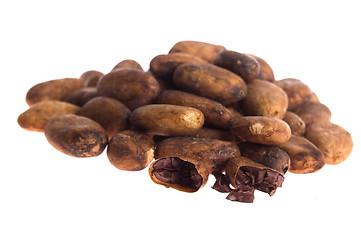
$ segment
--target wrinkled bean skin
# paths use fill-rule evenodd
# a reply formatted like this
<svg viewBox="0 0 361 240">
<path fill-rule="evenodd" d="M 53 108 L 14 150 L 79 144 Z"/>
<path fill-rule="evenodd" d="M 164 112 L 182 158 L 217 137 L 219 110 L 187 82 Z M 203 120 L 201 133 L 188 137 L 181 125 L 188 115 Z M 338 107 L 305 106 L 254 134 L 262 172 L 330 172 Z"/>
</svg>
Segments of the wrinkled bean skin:
<svg viewBox="0 0 361 240">
<path fill-rule="evenodd" d="M 42 101 L 37 103 L 33 105 L 27 110 L 21 114 L 18 118 L 18 124 L 23 128 L 27 130 L 32 131 L 44 132 L 44 129 L 49 120 L 61 115 L 66 114 L 75 114 L 80 108 L 77 106 L 66 102 L 51 100 L 46 101 Z"/>
<path fill-rule="evenodd" d="M 260 71 L 256 78 L 257 79 L 259 79 L 267 81 L 274 82 L 275 80 L 274 73 L 270 65 L 263 59 L 257 56 L 250 54 L 249 55 L 255 58 L 259 64 L 260 66 Z"/>
<path fill-rule="evenodd" d="M 266 81 L 260 80 L 255 80 L 248 84 L 248 92 L 246 96 L 240 103 L 242 107 L 243 112 L 247 115 L 265 116 L 270 117 L 274 117 L 282 119 L 287 110 L 288 106 L 288 98 L 286 93 L 280 88 L 272 83 Z"/>
<path fill-rule="evenodd" d="M 190 107 L 181 106 L 165 104 L 151 104 L 136 109 L 130 114 L 129 119 L 130 123 L 134 126 L 148 132 L 156 135 L 171 136 L 175 136 L 190 135 L 195 133 L 203 126 L 204 122 L 204 115 L 200 110 Z"/>
<path fill-rule="evenodd" d="M 77 78 L 64 78 L 62 79 L 57 79 L 39 83 L 30 88 L 26 95 L 26 101 L 29 106 L 41 101 L 50 100 L 60 100 L 70 93 L 83 87 L 83 81 Z"/>
<path fill-rule="evenodd" d="M 288 97 L 288 110 L 291 110 L 303 103 L 304 101 L 312 95 L 312 91 L 311 90 L 306 84 L 299 80 L 294 78 L 286 78 L 275 82 L 276 85 L 283 89 L 286 93 Z"/>
<path fill-rule="evenodd" d="M 321 103 L 317 102 L 315 102 L 308 101 L 302 103 L 292 110 L 292 112 L 296 113 L 304 122 L 306 125 L 315 122 L 320 122 L 324 121 L 329 122 L 331 118 L 331 112 L 327 106 Z"/>
<path fill-rule="evenodd" d="M 236 139 L 234 135 L 229 131 L 218 129 L 203 127 L 196 132 L 196 133 L 191 135 L 192 137 L 199 138 L 205 138 L 216 139 L 225 141 L 229 141 L 233 142 L 237 140 Z"/>
<path fill-rule="evenodd" d="M 283 119 L 290 127 L 291 129 L 291 133 L 295 135 L 302 136 L 304 135 L 306 128 L 306 126 L 303 120 L 296 114 L 292 112 L 288 111 L 287 111 Z"/>
<path fill-rule="evenodd" d="M 48 122 L 45 128 L 45 135 L 49 143 L 58 150 L 68 155 L 75 157 L 92 157 L 100 155 L 104 150 L 108 142 L 108 138 L 103 128 L 96 122 L 88 118 L 71 114 L 65 114 L 52 119 Z"/>
<path fill-rule="evenodd" d="M 247 93 L 247 86 L 241 77 L 223 68 L 210 64 L 184 63 L 178 67 L 174 73 L 173 80 L 174 85 L 180 89 L 189 92 L 212 99 L 219 102 L 224 105 L 239 101 L 245 97 Z"/>
<path fill-rule="evenodd" d="M 226 50 L 219 53 L 215 61 L 215 65 L 217 65 L 224 68 L 229 70 L 240 76 L 247 83 L 249 83 L 253 81 L 257 77 L 260 72 L 260 65 L 257 60 L 253 57 L 249 55 L 240 53 L 234 51 Z"/>
<path fill-rule="evenodd" d="M 124 60 L 115 65 L 113 69 L 110 71 L 115 71 L 117 70 L 126 68 L 127 69 L 133 69 L 141 71 L 143 71 L 143 69 L 139 63 L 137 61 L 129 59 L 125 59 L 127 60 Z"/>
<path fill-rule="evenodd" d="M 109 160 L 112 165 L 121 170 L 132 171 L 139 171 L 147 167 L 154 158 L 154 142 L 151 136 L 145 133 L 137 131 L 129 130 L 125 130 L 115 135 L 110 139 L 107 150 L 107 155 Z"/>
<path fill-rule="evenodd" d="M 195 41 L 180 41 L 175 44 L 168 53 L 185 53 L 199 57 L 205 60 L 210 63 L 213 63 L 217 56 L 221 51 L 225 50 L 225 47 L 208 43 Z"/>
<path fill-rule="evenodd" d="M 270 145 L 274 145 L 281 144 L 287 142 L 291 135 L 291 130 L 288 125 L 288 124 L 281 120 L 276 118 L 271 118 L 259 116 L 246 116 L 238 120 L 232 127 L 230 131 L 234 134 L 240 139 L 244 141 L 255 143 Z"/>
<path fill-rule="evenodd" d="M 74 104 L 78 106 L 82 106 L 87 102 L 92 99 L 98 96 L 97 88 L 95 87 L 85 87 L 72 92 L 63 98 L 62 101 L 63 101 Z"/>
<path fill-rule="evenodd" d="M 173 75 L 174 72 L 177 67 L 184 63 L 190 62 L 197 63 L 207 63 L 206 61 L 201 58 L 189 54 L 183 53 L 168 53 L 170 54 L 165 54 L 159 55 L 153 58 L 150 63 L 150 70 L 154 76 L 168 81 L 172 81 Z"/>
<path fill-rule="evenodd" d="M 336 165 L 346 160 L 351 153 L 353 148 L 353 141 L 351 137 L 350 133 L 340 126 L 326 121 L 322 122 L 315 122 L 311 124 L 307 125 L 305 137 L 319 148 L 324 155 L 326 164 Z"/>
<path fill-rule="evenodd" d="M 159 93 L 159 84 L 156 79 L 151 76 L 143 71 L 125 68 L 123 68 L 116 71 L 111 72 L 103 76 L 98 83 L 97 87 L 99 96 L 104 96 L 116 99 L 124 104 L 131 110 L 152 103 L 155 99 Z"/>
<path fill-rule="evenodd" d="M 278 145 L 281 149 L 285 151 L 290 157 L 291 162 L 289 171 L 293 173 L 299 174 L 303 174 L 316 172 L 322 168 L 325 164 L 325 160 L 322 153 L 315 145 L 305 138 L 300 136 L 292 135 L 289 140 L 285 143 Z"/>
<path fill-rule="evenodd" d="M 83 83 L 84 87 L 96 87 L 99 80 L 104 74 L 98 71 L 94 70 L 90 70 L 83 73 L 79 78 Z"/>
<path fill-rule="evenodd" d="M 110 138 L 117 133 L 129 127 L 128 121 L 128 117 L 130 113 L 130 111 L 125 105 L 114 99 L 109 98 L 105 97 L 98 97 L 93 99 L 88 102 L 78 111 L 77 115 L 87 117 L 95 121 L 101 125 L 107 133 Z"/>
<path fill-rule="evenodd" d="M 156 103 L 161 104 L 168 104 L 184 106 L 192 107 L 197 109 L 201 111 L 204 115 L 205 120 L 205 124 L 215 127 L 226 129 L 230 128 L 230 122 L 232 117 L 232 113 L 223 105 L 215 101 L 208 98 L 202 97 L 196 95 L 181 91 L 175 90 L 166 90 L 161 93 L 157 98 Z"/>
</svg>

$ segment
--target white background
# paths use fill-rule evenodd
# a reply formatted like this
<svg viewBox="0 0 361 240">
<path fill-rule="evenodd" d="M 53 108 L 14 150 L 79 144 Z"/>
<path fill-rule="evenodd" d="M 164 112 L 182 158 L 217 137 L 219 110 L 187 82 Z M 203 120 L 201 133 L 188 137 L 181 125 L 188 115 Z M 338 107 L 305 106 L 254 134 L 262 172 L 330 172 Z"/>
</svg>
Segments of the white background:
<svg viewBox="0 0 361 240">
<path fill-rule="evenodd" d="M 0 8 L 1 127 L 0 188 L 0 239 L 8 240 L 17 239 L 110 239 L 246 239 L 252 238 L 283 239 L 360 239 L 360 149 L 360 66 L 361 46 L 360 30 L 361 16 L 358 1 L 130 1 L 34 1 L 1 1 Z M 277 79 L 289 77 L 299 78 L 307 84 L 331 110 L 333 114 L 332 121 L 342 126 L 352 134 L 354 142 L 354 151 L 346 162 L 336 166 L 327 166 L 317 173 L 305 175 L 287 174 L 284 185 L 271 198 L 262 193 L 257 193 L 254 204 L 243 204 L 225 200 L 226 196 L 211 189 L 213 178 L 197 193 L 189 194 L 162 187 L 151 182 L 147 170 L 136 172 L 126 172 L 118 170 L 109 164 L 105 153 L 96 158 L 80 159 L 69 157 L 57 151 L 48 144 L 43 134 L 23 130 L 17 124 L 17 116 L 28 108 L 24 96 L 30 87 L 39 82 L 64 77 L 78 77 L 85 71 L 93 69 L 108 73 L 118 61 L 135 58 L 147 71 L 151 59 L 158 54 L 167 53 L 174 44 L 182 40 L 197 40 L 223 45 L 232 50 L 257 55 L 265 59 L 273 68 Z"/>
</svg>

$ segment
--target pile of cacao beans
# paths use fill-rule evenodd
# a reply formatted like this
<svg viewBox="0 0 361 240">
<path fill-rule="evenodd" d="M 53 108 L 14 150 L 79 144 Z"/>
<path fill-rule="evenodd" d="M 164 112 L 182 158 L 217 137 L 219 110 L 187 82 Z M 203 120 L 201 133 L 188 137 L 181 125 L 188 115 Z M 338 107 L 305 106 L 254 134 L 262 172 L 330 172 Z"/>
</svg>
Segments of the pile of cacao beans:
<svg viewBox="0 0 361 240">
<path fill-rule="evenodd" d="M 94 70 L 85 71 L 80 77 L 56 79 L 39 83 L 28 90 L 26 98 L 29 108 L 18 117 L 18 124 L 23 128 L 30 131 L 44 132 L 46 140 L 58 150 L 73 157 L 96 157 L 105 150 L 110 163 L 119 170 L 138 171 L 148 168 L 150 179 L 155 183 L 186 192 L 196 192 L 207 183 L 209 176 L 213 175 L 215 179 L 212 189 L 228 194 L 227 199 L 240 202 L 253 202 L 255 189 L 272 196 L 284 181 L 286 172 L 298 174 L 308 174 L 318 171 L 326 164 L 336 165 L 347 159 L 353 148 L 352 136 L 342 127 L 331 122 L 331 113 L 328 107 L 321 103 L 315 93 L 303 82 L 294 78 L 275 80 L 273 70 L 265 60 L 257 56 L 229 50 L 222 46 L 198 41 L 180 41 L 173 46 L 168 53 L 156 56 L 150 61 L 149 70 L 145 71 L 135 60 L 126 59 L 120 62 L 107 74 Z"/>
</svg>

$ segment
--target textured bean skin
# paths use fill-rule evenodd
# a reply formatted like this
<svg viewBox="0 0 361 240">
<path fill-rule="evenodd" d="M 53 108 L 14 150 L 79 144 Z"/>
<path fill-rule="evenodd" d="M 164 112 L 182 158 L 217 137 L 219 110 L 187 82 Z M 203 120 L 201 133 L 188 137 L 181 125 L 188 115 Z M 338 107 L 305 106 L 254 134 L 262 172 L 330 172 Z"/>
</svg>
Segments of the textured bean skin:
<svg viewBox="0 0 361 240">
<path fill-rule="evenodd" d="M 184 53 L 168 53 L 170 54 L 165 54 L 159 55 L 153 58 L 150 63 L 150 70 L 154 76 L 168 81 L 172 81 L 173 75 L 174 72 L 177 67 L 184 63 L 190 62 L 197 63 L 207 63 L 206 61 L 201 58 L 197 57 L 196 56 Z"/>
<path fill-rule="evenodd" d="M 99 123 L 104 129 L 107 133 L 109 137 L 110 137 L 123 130 L 129 127 L 128 121 L 128 117 L 130 113 L 130 111 L 125 105 L 114 99 L 109 98 L 105 97 L 98 97 L 93 99 L 88 102 L 78 111 L 77 115 L 87 117 Z"/>
<path fill-rule="evenodd" d="M 351 153 L 353 148 L 353 141 L 350 133 L 340 126 L 326 121 L 321 122 L 315 122 L 307 126 L 305 134 L 305 137 L 318 147 L 324 155 L 326 164 L 330 164 L 335 165 L 340 163 L 346 160 Z"/>
<path fill-rule="evenodd" d="M 247 54 L 244 54 L 234 51 L 225 50 L 218 54 L 216 60 L 215 59 L 215 64 L 219 66 L 229 70 L 240 76 L 245 82 L 249 83 L 256 79 L 256 78 L 260 72 L 260 65 L 256 59 L 252 56 Z"/>
<path fill-rule="evenodd" d="M 232 113 L 224 106 L 218 102 L 215 101 L 208 98 L 203 97 L 193 94 L 182 91 L 174 90 L 166 90 L 161 93 L 157 98 L 156 102 L 160 104 L 168 104 L 184 106 L 192 107 L 200 110 L 204 114 L 205 120 L 205 124 L 215 127 L 224 129 L 228 129 L 231 123 Z"/>
<path fill-rule="evenodd" d="M 28 104 L 30 106 L 38 102 L 46 100 L 60 100 L 70 93 L 74 91 L 83 87 L 83 81 L 77 78 L 64 78 L 62 79 L 57 79 L 39 83 L 30 88 L 26 95 L 26 101 Z"/>
<path fill-rule="evenodd" d="M 245 116 L 245 117 L 238 119 L 236 123 L 232 126 L 231 131 L 239 138 L 245 141 L 269 145 L 274 145 L 281 144 L 287 142 L 291 135 L 291 130 L 288 125 L 288 124 L 281 120 L 276 118 L 271 118 L 259 116 Z"/>
<path fill-rule="evenodd" d="M 92 157 L 100 155 L 104 150 L 108 142 L 108 138 L 103 128 L 96 122 L 88 118 L 71 114 L 65 114 L 52 119 L 48 122 L 45 128 L 45 136 L 50 144 L 60 151 L 71 156 L 78 157 Z"/>
<path fill-rule="evenodd" d="M 179 53 L 177 52 L 185 53 L 199 57 L 205 60 L 210 63 L 213 63 L 217 56 L 221 51 L 225 50 L 225 47 L 218 45 L 203 42 L 195 41 L 180 41 L 175 44 L 168 53 Z"/>
<path fill-rule="evenodd" d="M 148 74 L 142 71 L 133 69 L 123 68 L 116 71 L 111 72 L 103 76 L 98 83 L 97 87 L 99 96 L 104 96 L 116 99 L 126 105 L 130 110 L 134 110 L 135 108 L 149 104 L 153 102 L 159 93 L 159 84 L 155 78 Z"/>
<path fill-rule="evenodd" d="M 214 65 L 208 64 L 185 63 L 179 66 L 174 73 L 173 82 L 177 88 L 202 96 L 210 98 L 223 104 L 224 105 L 239 101 L 245 97 L 247 93 L 247 86 L 241 77 L 227 70 Z"/>
<path fill-rule="evenodd" d="M 325 164 L 324 157 L 322 153 L 315 145 L 305 138 L 300 136 L 292 135 L 289 140 L 285 143 L 279 145 L 279 147 L 285 151 L 290 157 L 291 162 L 289 171 L 293 173 L 299 174 L 303 174 L 316 172 L 322 168 Z"/>
<path fill-rule="evenodd" d="M 125 130 L 115 135 L 110 139 L 107 150 L 107 155 L 109 160 L 112 165 L 121 170 L 132 171 L 138 171 L 143 169 L 147 167 L 153 159 L 154 155 L 154 144 L 153 140 L 151 136 L 145 133 L 138 131 L 129 130 Z"/>
<path fill-rule="evenodd" d="M 288 106 L 288 98 L 286 93 L 279 87 L 274 84 L 267 81 L 259 80 L 255 80 L 248 84 L 248 92 L 245 98 L 240 102 L 242 109 L 246 115 L 253 115 L 260 116 L 275 117 L 281 119 L 283 118 L 287 110 Z"/>
<path fill-rule="evenodd" d="M 18 118 L 18 124 L 23 128 L 30 131 L 34 131 L 43 132 L 46 125 L 50 120 L 58 116 L 65 114 L 75 114 L 81 108 L 72 104 L 60 101 L 51 100 L 42 101 L 37 103 L 33 105 L 27 110 L 21 114 Z"/>
<path fill-rule="evenodd" d="M 189 107 L 165 104 L 151 104 L 136 109 L 129 115 L 129 120 L 132 125 L 150 133 L 157 135 L 170 136 L 175 136 L 190 135 L 195 133 L 203 126 L 204 122 L 204 117 L 203 113 L 199 110 L 194 108 Z"/>
</svg>

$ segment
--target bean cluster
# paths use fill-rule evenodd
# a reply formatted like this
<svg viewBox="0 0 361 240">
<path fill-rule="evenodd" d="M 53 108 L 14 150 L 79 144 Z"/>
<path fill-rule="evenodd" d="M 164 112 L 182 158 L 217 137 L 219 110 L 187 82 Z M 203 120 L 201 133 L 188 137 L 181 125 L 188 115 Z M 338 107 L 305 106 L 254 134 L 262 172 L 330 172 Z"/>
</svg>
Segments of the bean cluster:
<svg viewBox="0 0 361 240">
<path fill-rule="evenodd" d="M 23 128 L 30 131 L 44 132 L 49 143 L 63 153 L 76 157 L 96 157 L 105 150 L 111 164 L 120 170 L 139 171 L 147 168 L 151 179 L 155 183 L 186 192 L 196 192 L 206 184 L 209 176 L 213 175 L 215 179 L 212 189 L 228 194 L 226 199 L 242 202 L 253 202 L 255 189 L 273 195 L 283 182 L 286 172 L 301 174 L 317 172 L 326 164 L 338 164 L 347 159 L 353 148 L 352 136 L 342 127 L 331 122 L 331 113 L 328 107 L 321 103 L 314 92 L 304 82 L 294 78 L 275 80 L 273 70 L 265 60 L 257 56 L 229 50 L 222 46 L 196 41 L 180 41 L 173 46 L 168 53 L 156 56 L 150 61 L 149 70 L 145 71 L 136 61 L 128 59 L 120 62 L 107 74 L 93 70 L 84 72 L 79 78 L 64 78 L 42 82 L 29 89 L 25 97 L 29 108 L 18 117 L 18 124 Z"/>
</svg>

